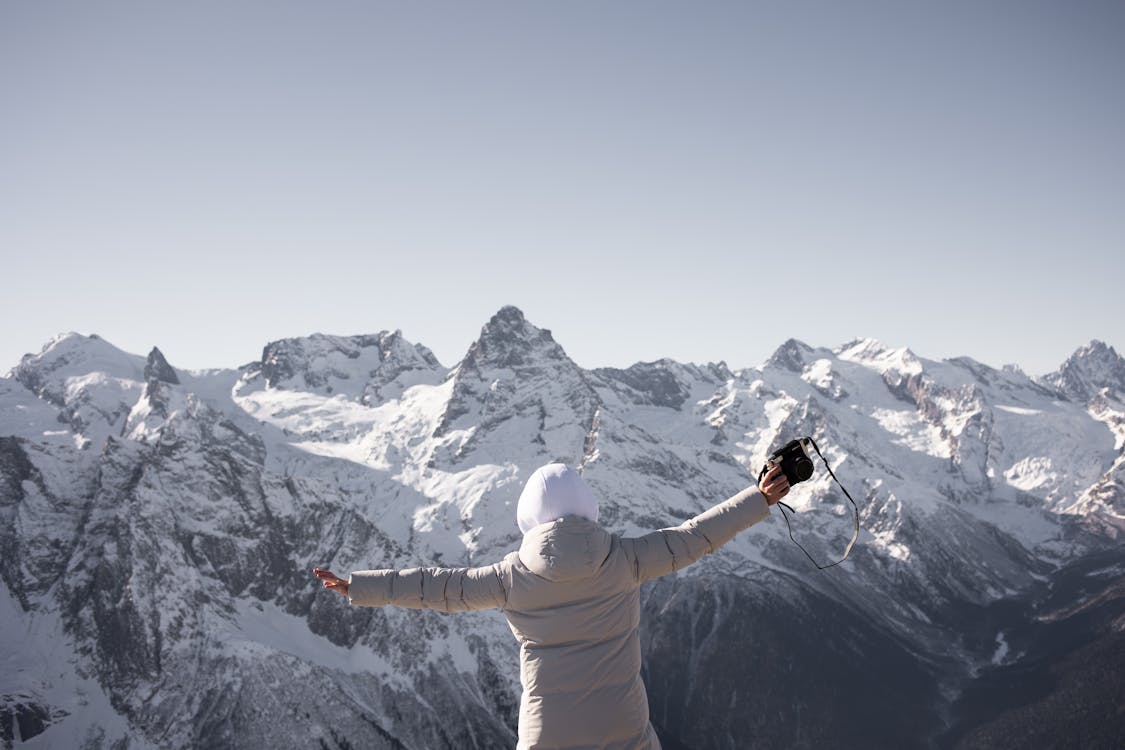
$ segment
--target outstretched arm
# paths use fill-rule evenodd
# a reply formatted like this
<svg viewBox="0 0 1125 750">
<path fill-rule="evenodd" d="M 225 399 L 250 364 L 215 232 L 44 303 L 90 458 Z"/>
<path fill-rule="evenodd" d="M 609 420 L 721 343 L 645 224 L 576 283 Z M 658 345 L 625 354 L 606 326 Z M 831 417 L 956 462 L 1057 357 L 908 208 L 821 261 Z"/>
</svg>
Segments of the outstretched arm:
<svg viewBox="0 0 1125 750">
<path fill-rule="evenodd" d="M 347 596 L 354 606 L 378 606 L 393 605 L 402 607 L 432 609 L 448 612 L 495 608 L 503 608 L 507 600 L 507 592 L 510 586 L 510 572 L 502 562 L 492 565 L 474 568 L 417 568 L 402 570 L 370 570 L 352 572 L 347 582 L 324 569 L 314 569 L 314 574 L 323 581 L 324 587 Z"/>
<path fill-rule="evenodd" d="M 640 583 L 675 571 L 696 561 L 704 555 L 715 551 L 732 539 L 737 533 L 762 520 L 769 515 L 769 508 L 789 492 L 788 482 L 779 466 L 774 466 L 762 479 L 761 485 L 748 488 L 689 520 L 677 527 L 662 529 L 640 537 L 622 540 L 624 551 L 632 563 L 635 576 Z"/>
</svg>

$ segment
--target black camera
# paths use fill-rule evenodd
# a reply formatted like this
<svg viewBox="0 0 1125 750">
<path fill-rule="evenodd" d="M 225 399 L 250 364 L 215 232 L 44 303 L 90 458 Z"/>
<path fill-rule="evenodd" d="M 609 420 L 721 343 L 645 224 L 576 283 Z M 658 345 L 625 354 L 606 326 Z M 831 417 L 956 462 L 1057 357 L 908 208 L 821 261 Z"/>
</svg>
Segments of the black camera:
<svg viewBox="0 0 1125 750">
<path fill-rule="evenodd" d="M 826 569 L 842 563 L 849 555 L 858 538 L 860 529 L 858 507 L 847 491 L 836 477 L 831 467 L 821 453 L 815 441 L 810 437 L 803 437 L 789 442 L 768 457 L 758 477 L 759 485 L 767 471 L 774 466 L 780 466 L 790 485 L 805 481 L 811 478 L 814 472 L 814 465 L 807 451 L 807 446 L 811 445 L 823 462 L 829 474 L 838 485 L 853 506 L 854 512 L 854 532 L 841 559 L 826 565 L 820 565 L 795 538 L 786 511 L 797 513 L 793 508 L 780 501 L 776 501 L 781 508 L 791 539 L 818 569 Z"/>
<path fill-rule="evenodd" d="M 814 465 L 807 451 L 808 437 L 790 441 L 767 458 L 765 465 L 759 475 L 759 481 L 770 468 L 776 465 L 780 466 L 790 485 L 808 480 L 814 474 Z"/>
</svg>

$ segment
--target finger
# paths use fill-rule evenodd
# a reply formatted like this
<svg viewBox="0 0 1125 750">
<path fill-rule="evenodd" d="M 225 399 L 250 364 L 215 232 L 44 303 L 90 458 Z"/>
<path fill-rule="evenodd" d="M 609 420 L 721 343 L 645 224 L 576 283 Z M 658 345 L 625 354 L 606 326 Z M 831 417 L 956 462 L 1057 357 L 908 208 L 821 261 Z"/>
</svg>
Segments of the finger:
<svg viewBox="0 0 1125 750">
<path fill-rule="evenodd" d="M 768 489 L 772 489 L 784 485 L 788 485 L 788 478 L 783 475 L 773 477 L 772 479 L 768 480 L 764 486 Z"/>
</svg>

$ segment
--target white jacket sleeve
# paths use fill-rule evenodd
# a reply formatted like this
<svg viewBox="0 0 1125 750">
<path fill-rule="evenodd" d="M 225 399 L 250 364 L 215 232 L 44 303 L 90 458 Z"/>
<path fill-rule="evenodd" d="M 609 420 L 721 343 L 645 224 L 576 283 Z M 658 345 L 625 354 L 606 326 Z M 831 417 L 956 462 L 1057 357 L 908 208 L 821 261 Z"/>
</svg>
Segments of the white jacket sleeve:
<svg viewBox="0 0 1125 750">
<path fill-rule="evenodd" d="M 704 555 L 715 551 L 732 539 L 737 533 L 759 522 L 769 515 L 769 505 L 757 487 L 753 486 L 743 490 L 725 501 L 696 516 L 677 527 L 662 529 L 640 537 L 622 539 L 623 550 L 631 563 L 637 582 L 643 582 L 676 571 L 696 561 Z"/>
<path fill-rule="evenodd" d="M 505 607 L 511 583 L 510 564 L 501 562 L 489 566 L 470 568 L 417 568 L 402 570 L 372 570 L 352 572 L 349 578 L 348 601 L 357 606 L 377 606 L 392 605 L 409 608 L 433 609 L 446 612 L 462 611 Z"/>
</svg>

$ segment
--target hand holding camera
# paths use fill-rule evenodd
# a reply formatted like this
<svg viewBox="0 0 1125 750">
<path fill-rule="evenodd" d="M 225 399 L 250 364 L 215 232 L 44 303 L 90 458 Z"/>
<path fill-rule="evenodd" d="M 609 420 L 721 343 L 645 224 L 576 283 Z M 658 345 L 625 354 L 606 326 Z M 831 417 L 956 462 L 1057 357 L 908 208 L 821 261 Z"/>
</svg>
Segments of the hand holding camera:
<svg viewBox="0 0 1125 750">
<path fill-rule="evenodd" d="M 860 529 L 858 507 L 847 491 L 836 477 L 831 467 L 820 452 L 812 437 L 803 437 L 789 442 L 768 457 L 759 475 L 759 488 L 770 505 L 780 504 L 791 540 L 802 550 L 815 567 L 822 570 L 840 564 L 847 558 L 858 538 Z M 790 486 L 810 479 L 814 472 L 814 465 L 807 448 L 810 444 L 825 464 L 825 468 L 854 507 L 854 533 L 841 559 L 828 565 L 820 565 L 795 538 L 786 511 L 797 513 L 791 506 L 779 501 L 788 493 Z"/>
<path fill-rule="evenodd" d="M 790 491 L 789 481 L 782 469 L 781 465 L 775 465 L 761 476 L 758 486 L 768 505 L 775 505 Z"/>
<path fill-rule="evenodd" d="M 790 441 L 768 457 L 762 470 L 760 477 L 772 468 L 780 468 L 791 485 L 810 479 L 814 471 L 814 465 L 808 453 L 806 445 L 811 441 L 810 437 Z"/>
</svg>

